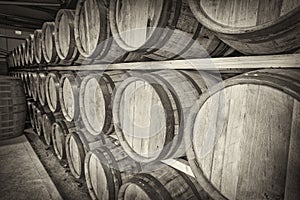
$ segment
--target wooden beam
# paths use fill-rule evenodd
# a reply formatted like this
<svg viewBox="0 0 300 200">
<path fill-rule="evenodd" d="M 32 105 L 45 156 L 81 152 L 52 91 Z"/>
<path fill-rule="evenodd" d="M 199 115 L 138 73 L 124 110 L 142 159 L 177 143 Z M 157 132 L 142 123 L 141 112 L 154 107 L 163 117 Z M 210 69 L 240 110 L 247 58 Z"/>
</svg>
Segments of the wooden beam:
<svg viewBox="0 0 300 200">
<path fill-rule="evenodd" d="M 187 163 L 188 162 L 183 162 L 183 160 L 173 159 L 169 159 L 168 160 L 164 160 L 160 161 L 180 171 L 193 177 L 195 177 L 190 167 Z"/>
<path fill-rule="evenodd" d="M 55 66 L 41 67 L 40 65 L 40 70 L 50 70 L 72 71 L 81 70 L 85 71 L 108 70 L 122 69 L 123 70 L 151 70 L 174 69 L 179 69 L 186 70 L 190 69 L 199 70 L 222 71 L 230 73 L 240 71 L 251 70 L 265 68 L 300 68 L 300 54 L 285 54 L 283 55 L 252 56 L 233 57 L 211 58 L 180 60 L 162 61 L 140 62 L 127 63 L 107 64 L 88 65 L 72 66 Z M 25 70 L 36 70 L 36 66 L 32 68 L 25 68 Z"/>
</svg>

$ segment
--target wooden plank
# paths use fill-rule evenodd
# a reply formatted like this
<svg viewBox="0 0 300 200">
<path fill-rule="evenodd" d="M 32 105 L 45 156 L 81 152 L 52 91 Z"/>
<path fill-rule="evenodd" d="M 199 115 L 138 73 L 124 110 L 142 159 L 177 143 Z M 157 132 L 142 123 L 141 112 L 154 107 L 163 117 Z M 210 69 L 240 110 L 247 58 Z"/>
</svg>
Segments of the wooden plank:
<svg viewBox="0 0 300 200">
<path fill-rule="evenodd" d="M 195 177 L 190 167 L 187 163 L 180 161 L 182 160 L 170 159 L 166 159 L 168 160 L 164 160 L 160 161 L 182 172 L 193 177 Z"/>
<path fill-rule="evenodd" d="M 211 58 L 180 60 L 161 61 L 141 62 L 109 64 L 86 65 L 76 66 L 59 66 L 41 67 L 14 68 L 10 68 L 11 71 L 43 71 L 45 70 L 50 71 L 59 70 L 63 71 L 78 70 L 82 70 L 86 71 L 95 70 L 128 70 L 132 69 L 137 70 L 149 70 L 172 69 L 187 69 L 208 70 L 215 71 L 222 70 L 227 71 L 246 70 L 250 70 L 264 68 L 300 68 L 300 54 L 286 54 L 282 55 L 253 56 Z"/>
<path fill-rule="evenodd" d="M 295 120 L 300 118 L 300 102 L 296 100 L 294 100 L 293 116 L 293 122 L 291 130 L 290 142 L 289 147 L 289 152 L 287 170 L 286 178 L 285 193 L 285 198 L 283 199 L 298 199 L 296 198 L 300 196 L 300 184 L 299 186 L 300 178 L 300 170 L 299 172 L 300 164 L 300 148 L 299 144 L 300 138 L 300 120 Z"/>
</svg>

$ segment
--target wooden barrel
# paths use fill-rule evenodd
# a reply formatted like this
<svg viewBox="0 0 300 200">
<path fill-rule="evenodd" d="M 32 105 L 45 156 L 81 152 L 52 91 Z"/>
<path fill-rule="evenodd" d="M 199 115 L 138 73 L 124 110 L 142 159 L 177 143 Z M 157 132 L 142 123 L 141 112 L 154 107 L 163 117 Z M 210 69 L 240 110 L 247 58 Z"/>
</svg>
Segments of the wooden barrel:
<svg viewBox="0 0 300 200">
<path fill-rule="evenodd" d="M 78 179 L 82 178 L 84 174 L 83 166 L 84 162 L 83 163 L 86 154 L 86 150 L 85 150 L 81 140 L 78 134 L 74 132 L 71 133 L 66 136 L 66 153 L 68 164 L 70 168 L 72 175 L 77 179 Z"/>
<path fill-rule="evenodd" d="M 28 100 L 27 103 L 28 110 L 30 121 L 31 126 L 34 130 L 36 126 L 35 125 L 35 114 L 34 109 L 35 111 L 36 103 L 32 100 Z"/>
<path fill-rule="evenodd" d="M 46 94 L 45 90 L 46 84 L 46 80 L 47 74 L 42 72 L 40 72 L 39 74 L 38 72 L 37 79 L 37 94 L 39 102 L 42 106 L 46 106 L 47 105 L 46 102 Z"/>
<path fill-rule="evenodd" d="M 56 121 L 56 122 L 52 124 L 52 136 L 53 146 L 55 153 L 56 157 L 60 160 L 65 159 L 66 155 L 65 148 L 65 138 L 69 133 L 74 131 L 75 129 L 76 131 L 74 123 L 70 123 L 63 121 L 65 120 L 59 120 L 61 121 Z"/>
<path fill-rule="evenodd" d="M 115 129 L 121 144 L 129 155 L 136 160 L 140 162 L 147 162 L 183 156 L 185 152 L 183 140 L 183 135 L 189 110 L 193 105 L 202 93 L 213 85 L 217 83 L 216 77 L 204 72 L 165 70 L 144 74 L 135 74 L 121 83 L 116 91 L 113 106 L 113 113 Z"/>
<path fill-rule="evenodd" d="M 16 48 L 14 48 L 12 52 L 12 59 L 14 67 L 19 67 L 17 65 L 17 61 Z"/>
<path fill-rule="evenodd" d="M 104 0 L 78 0 L 75 15 L 74 30 L 76 45 L 82 57 L 84 57 L 87 63 L 108 63 L 125 61 L 137 60 L 141 60 L 140 54 L 130 55 L 120 48 L 116 43 L 112 37 L 110 29 L 109 20 L 109 7 L 110 1 Z"/>
<path fill-rule="evenodd" d="M 48 114 L 51 113 L 51 112 L 48 107 L 39 105 L 40 104 L 36 104 L 35 109 L 35 127 L 37 135 L 40 137 L 44 136 L 43 121 L 43 116 L 44 114 Z"/>
<path fill-rule="evenodd" d="M 28 38 L 26 39 L 27 49 L 27 61 L 28 63 L 26 64 L 31 65 L 35 64 L 35 60 L 34 53 L 35 52 L 34 47 L 34 34 L 30 34 Z"/>
<path fill-rule="evenodd" d="M 30 85 L 31 95 L 34 101 L 37 101 L 38 99 L 37 87 L 38 87 L 37 83 L 37 79 L 38 75 L 36 72 L 31 72 L 29 75 Z"/>
<path fill-rule="evenodd" d="M 26 106 L 25 95 L 22 80 L 8 76 L 0 76 L 0 140 L 16 137 L 22 134 L 24 130 L 25 126 L 26 110 Z"/>
<path fill-rule="evenodd" d="M 46 62 L 46 63 L 51 64 L 59 64 L 60 60 L 60 59 L 57 54 L 56 50 L 55 41 L 55 23 L 53 22 L 46 22 L 43 24 L 42 31 L 42 45 L 43 55 Z"/>
<path fill-rule="evenodd" d="M 23 57 L 22 52 L 22 45 L 20 44 L 17 48 L 17 63 L 19 67 L 23 67 L 22 62 Z"/>
<path fill-rule="evenodd" d="M 72 132 L 67 135 L 65 144 L 66 146 L 66 155 L 68 163 L 69 166 L 72 174 L 76 179 L 80 179 L 83 178 L 84 174 L 84 159 L 87 152 L 101 146 L 105 143 L 103 139 L 104 138 L 94 138 L 88 137 L 89 135 L 86 130 L 82 129 L 81 127 L 77 127 L 77 130 Z"/>
<path fill-rule="evenodd" d="M 212 56 L 221 56 L 233 51 L 232 49 L 221 41 L 210 31 L 202 26 L 192 15 L 188 5 L 187 0 L 182 0 L 146 1 L 135 0 L 128 2 L 124 2 L 120 0 L 112 0 L 110 3 L 110 23 L 113 37 L 122 48 L 127 51 L 140 51 L 144 53 L 144 56 L 157 60 L 198 58 Z"/>
<path fill-rule="evenodd" d="M 85 162 L 85 177 L 88 188 L 89 193 L 92 199 L 104 200 L 117 199 L 119 189 L 123 183 L 125 183 L 132 175 L 137 173 L 141 171 L 141 168 L 140 164 L 131 159 L 125 152 L 121 146 L 114 145 L 110 147 L 106 146 L 100 147 L 91 151 L 86 155 Z"/>
<path fill-rule="evenodd" d="M 27 78 L 27 72 L 21 72 L 21 76 L 20 74 L 23 85 L 26 98 L 27 97 L 30 96 L 28 94 L 28 90 L 26 82 Z"/>
<path fill-rule="evenodd" d="M 77 49 L 75 41 L 74 28 L 74 20 L 75 10 L 61 9 L 57 12 L 55 23 L 55 43 L 57 53 L 61 60 L 72 62 L 80 64 L 85 62 L 84 61 L 82 57 L 81 57 Z"/>
<path fill-rule="evenodd" d="M 52 125 L 55 121 L 55 119 L 52 113 L 47 113 L 43 114 L 43 122 L 42 127 L 44 131 L 44 138 L 45 144 L 49 146 L 52 145 L 52 135 L 51 137 L 52 129 Z"/>
<path fill-rule="evenodd" d="M 36 133 L 40 138 L 43 135 L 42 124 L 43 123 L 42 118 L 42 114 L 43 114 L 39 105 L 37 103 L 36 106 L 34 108 L 34 119 L 35 123 L 34 121 Z"/>
<path fill-rule="evenodd" d="M 28 73 L 23 72 L 25 73 L 24 79 L 24 83 L 27 90 L 28 97 L 32 97 L 31 86 L 31 81 L 30 83 L 31 79 L 30 81 L 31 73 L 32 72 L 26 72 Z"/>
<path fill-rule="evenodd" d="M 75 73 L 73 73 L 63 74 L 60 80 L 59 95 L 59 100 L 62 112 L 64 116 L 64 117 L 68 122 L 77 121 L 79 117 L 79 87 L 81 80 Z"/>
<path fill-rule="evenodd" d="M 60 111 L 59 94 L 59 86 L 60 74 L 55 72 L 51 72 L 50 74 L 49 72 L 46 78 L 45 87 L 45 92 L 48 106 L 52 112 L 56 112 Z"/>
<path fill-rule="evenodd" d="M 140 173 L 135 175 L 123 185 L 120 189 L 118 197 L 119 200 L 128 199 L 135 199 L 152 200 L 156 199 L 165 200 L 171 200 L 169 199 L 179 200 L 186 199 L 209 200 L 211 199 L 194 178 L 183 173 L 167 165 L 160 165 L 162 166 L 158 166 L 157 165 L 158 169 L 149 173 Z"/>
<path fill-rule="evenodd" d="M 271 69 L 251 72 L 225 80 L 223 84 L 217 86 L 208 93 L 203 94 L 191 110 L 186 129 L 186 143 L 190 144 L 187 148 L 187 156 L 193 172 L 204 189 L 215 199 L 300 199 L 300 176 L 299 172 L 300 164 L 299 149 L 300 133 L 300 84 L 299 80 L 300 70 L 279 70 Z"/>
<path fill-rule="evenodd" d="M 33 36 L 34 42 L 33 40 L 34 46 L 34 54 L 35 60 L 37 64 L 44 64 L 45 62 L 44 55 L 43 57 L 42 43 L 43 39 L 42 34 L 42 30 L 40 29 L 38 29 L 34 31 L 34 38 Z"/>
<path fill-rule="evenodd" d="M 24 51 L 23 49 L 24 53 L 24 64 L 25 66 L 29 66 L 29 56 L 28 52 L 29 46 L 29 39 L 28 36 L 25 40 L 24 47 Z"/>
<path fill-rule="evenodd" d="M 83 123 L 86 129 L 93 135 L 105 134 L 109 134 L 113 132 L 112 105 L 112 94 L 117 86 L 120 84 L 126 75 L 124 71 L 107 71 L 102 73 L 96 74 L 92 74 L 85 77 L 82 81 L 80 87 L 80 94 L 79 99 L 80 115 Z"/>
<path fill-rule="evenodd" d="M 54 114 L 50 112 L 51 113 L 44 113 L 42 116 L 43 124 L 42 122 L 42 127 L 44 135 L 44 138 L 45 144 L 49 146 L 52 145 L 52 125 L 57 121 L 62 119 L 62 115 L 60 113 L 56 113 Z"/>
<path fill-rule="evenodd" d="M 26 48 L 26 44 L 24 41 L 21 45 L 21 59 L 20 57 L 21 61 L 21 66 L 24 67 L 26 66 L 25 59 L 26 61 L 26 52 L 27 52 Z"/>
<path fill-rule="evenodd" d="M 14 58 L 15 66 L 18 67 L 19 67 L 18 58 L 18 47 L 15 47 L 13 52 L 14 54 Z"/>
<path fill-rule="evenodd" d="M 287 52 L 300 47 L 300 39 L 298 35 L 300 28 L 300 1 L 294 1 L 285 0 L 279 1 L 269 1 L 249 0 L 242 3 L 231 0 L 229 1 L 223 1 L 219 0 L 215 1 L 205 0 L 201 1 L 195 0 L 188 0 L 192 11 L 196 17 L 203 25 L 216 32 L 221 39 L 229 45 L 241 52 L 248 54 L 271 54 Z"/>
<path fill-rule="evenodd" d="M 21 54 L 20 56 L 21 51 L 20 47 L 21 49 L 20 45 L 16 47 L 16 58 L 17 66 L 20 67 L 21 67 L 21 62 L 20 58 Z"/>
</svg>

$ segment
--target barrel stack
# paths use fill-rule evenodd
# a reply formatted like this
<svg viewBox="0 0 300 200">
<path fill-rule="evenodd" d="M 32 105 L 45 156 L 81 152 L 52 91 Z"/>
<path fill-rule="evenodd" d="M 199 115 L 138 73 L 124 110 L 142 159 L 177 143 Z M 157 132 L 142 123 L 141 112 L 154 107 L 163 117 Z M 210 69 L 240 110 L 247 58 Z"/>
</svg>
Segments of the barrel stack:
<svg viewBox="0 0 300 200">
<path fill-rule="evenodd" d="M 0 81 L 4 85 L 5 103 L 14 102 L 12 106 L 0 106 L 7 118 L 1 120 L 9 132 L 1 135 L 2 138 L 20 134 L 24 127 L 18 121 L 23 120 L 26 109 L 33 129 L 58 158 L 68 164 L 72 175 L 79 182 L 86 182 L 91 199 L 300 199 L 300 181 L 299 133 L 300 127 L 300 69 L 244 69 L 243 65 L 239 66 L 237 72 L 218 71 L 218 64 L 222 59 L 231 68 L 231 59 L 238 55 L 267 55 L 297 53 L 300 47 L 299 30 L 300 21 L 299 14 L 300 6 L 299 1 L 277 1 L 165 0 L 160 1 L 136 0 L 127 1 L 115 0 L 71 0 L 64 3 L 65 7 L 59 10 L 54 21 L 45 22 L 41 28 L 36 30 L 9 54 L 8 60 L 14 85 L 8 85 L 6 79 Z M 167 69 L 171 62 L 192 66 L 179 70 L 175 65 Z M 211 65 L 210 70 L 197 70 L 194 63 L 198 66 Z M 223 59 L 216 58 L 209 61 L 209 57 L 232 57 Z M 129 70 L 139 65 L 144 69 Z M 28 101 L 25 105 L 24 93 Z M 183 62 L 172 61 L 185 59 Z"/>
</svg>

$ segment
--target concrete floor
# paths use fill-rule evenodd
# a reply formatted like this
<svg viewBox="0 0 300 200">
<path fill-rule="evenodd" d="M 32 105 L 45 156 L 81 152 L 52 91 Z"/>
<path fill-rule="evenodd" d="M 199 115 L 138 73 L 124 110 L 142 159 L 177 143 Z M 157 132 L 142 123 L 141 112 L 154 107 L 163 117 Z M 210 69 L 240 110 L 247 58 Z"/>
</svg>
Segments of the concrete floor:
<svg viewBox="0 0 300 200">
<path fill-rule="evenodd" d="M 19 137 L 7 140 L 0 141 L 0 199 L 4 200 L 19 199 L 17 200 L 49 199 L 53 199 L 58 200 L 62 198 L 39 159 L 25 136 L 24 135 Z"/>
</svg>

